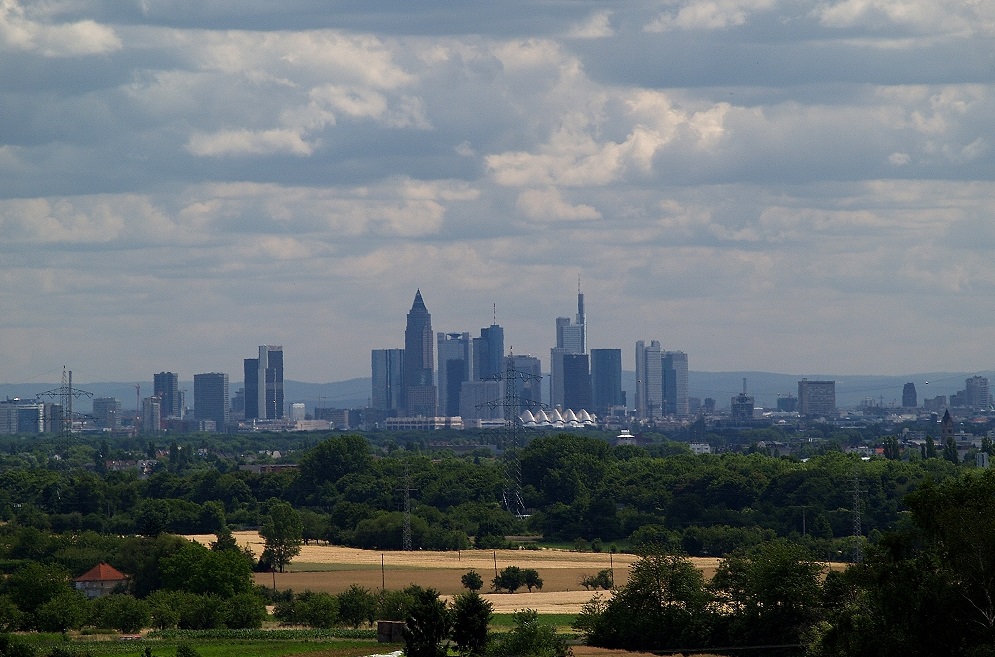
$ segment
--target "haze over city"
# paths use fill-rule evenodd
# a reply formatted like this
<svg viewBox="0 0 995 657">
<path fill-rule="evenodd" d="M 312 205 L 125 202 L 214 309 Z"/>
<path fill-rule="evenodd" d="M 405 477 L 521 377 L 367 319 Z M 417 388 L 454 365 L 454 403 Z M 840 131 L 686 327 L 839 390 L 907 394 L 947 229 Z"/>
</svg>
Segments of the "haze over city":
<svg viewBox="0 0 995 657">
<path fill-rule="evenodd" d="M 318 382 L 370 376 L 370 349 L 399 347 L 413 293 L 420 287 L 436 331 L 476 331 L 495 320 L 505 328 L 505 346 L 548 360 L 556 317 L 574 314 L 578 280 L 586 296 L 589 347 L 622 349 L 624 369 L 633 370 L 634 342 L 647 339 L 689 354 L 693 370 L 847 374 L 989 370 L 995 171 L 990 133 L 995 107 L 995 4 L 945 1 L 679 0 L 672 2 L 501 2 L 453 7 L 451 3 L 220 3 L 3 0 L 0 4 L 0 367 L 0 382 L 54 380 L 66 364 L 80 380 L 144 380 L 159 371 L 236 373 L 259 344 L 283 344 L 293 379 Z"/>
</svg>

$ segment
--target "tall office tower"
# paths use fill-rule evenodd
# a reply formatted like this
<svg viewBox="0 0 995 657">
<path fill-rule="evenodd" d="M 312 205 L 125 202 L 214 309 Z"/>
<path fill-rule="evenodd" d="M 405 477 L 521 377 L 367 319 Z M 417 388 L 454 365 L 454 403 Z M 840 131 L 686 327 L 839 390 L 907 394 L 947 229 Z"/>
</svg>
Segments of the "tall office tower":
<svg viewBox="0 0 995 657">
<path fill-rule="evenodd" d="M 402 410 L 402 380 L 404 349 L 377 349 L 372 351 L 371 359 L 372 371 L 372 389 L 371 404 L 373 409 L 382 413 L 386 416 Z"/>
<path fill-rule="evenodd" d="M 622 368 L 621 349 L 592 349 L 590 352 L 591 360 L 592 402 L 593 410 L 597 415 L 605 417 L 612 415 L 624 414 L 625 404 L 625 393 L 622 387 Z"/>
<path fill-rule="evenodd" d="M 224 373 L 205 373 L 194 375 L 194 403 L 195 419 L 200 420 L 214 420 L 216 431 L 224 432 L 229 422 L 229 388 L 228 375 Z"/>
<path fill-rule="evenodd" d="M 688 394 L 688 360 L 686 352 L 676 351 L 667 351 L 662 355 L 663 360 L 662 364 L 664 396 L 666 413 L 681 418 L 688 417 L 690 413 Z"/>
<path fill-rule="evenodd" d="M 154 375 L 154 395 L 160 398 L 161 409 L 163 416 L 167 418 L 172 417 L 176 418 L 181 417 L 182 405 L 180 393 L 178 385 L 178 374 L 171 372 L 161 372 Z"/>
<path fill-rule="evenodd" d="M 904 384 L 902 398 L 902 406 L 906 408 L 915 408 L 918 406 L 917 399 L 917 394 L 914 382 L 911 382 Z"/>
<path fill-rule="evenodd" d="M 484 419 L 501 419 L 505 417 L 505 410 L 500 404 L 503 398 L 502 393 L 502 381 L 496 380 L 480 380 L 462 382 L 460 397 L 460 415 L 464 421 Z"/>
<path fill-rule="evenodd" d="M 93 399 L 93 413 L 96 423 L 99 427 L 114 430 L 120 428 L 121 414 L 121 402 L 117 398 L 104 397 Z"/>
<path fill-rule="evenodd" d="M 417 290 L 411 309 L 408 313 L 405 331 L 404 361 L 402 374 L 403 386 L 404 410 L 406 417 L 423 416 L 432 417 L 436 416 L 437 393 L 434 381 L 433 335 L 431 325 L 431 316 L 424 303 L 420 290 Z"/>
<path fill-rule="evenodd" d="M 746 378 L 744 378 L 742 392 L 738 395 L 731 398 L 731 407 L 730 417 L 733 422 L 751 422 L 754 418 L 755 398 L 751 396 L 747 395 L 747 387 Z"/>
<path fill-rule="evenodd" d="M 493 379 L 502 374 L 504 351 L 504 332 L 501 326 L 494 324 L 480 330 L 480 338 L 473 338 L 473 379 L 478 380 L 484 380 Z"/>
<path fill-rule="evenodd" d="M 533 411 L 542 406 L 541 380 L 542 378 L 541 363 L 539 359 L 530 355 L 510 355 L 505 358 L 504 368 L 506 373 L 511 369 L 511 375 L 505 378 L 506 396 L 518 398 L 518 408 L 514 410 L 516 415 L 520 415 L 522 411 L 527 410 Z"/>
<path fill-rule="evenodd" d="M 258 419 L 280 419 L 284 417 L 284 362 L 283 347 L 279 345 L 260 345 L 259 350 L 257 378 Z"/>
<path fill-rule="evenodd" d="M 439 332 L 437 336 L 438 358 L 438 407 L 441 414 L 447 416 L 458 416 L 460 411 L 460 391 L 462 383 L 470 379 L 473 361 L 470 334 L 466 332 L 462 333 L 445 333 Z"/>
<path fill-rule="evenodd" d="M 142 431 L 147 434 L 156 434 L 161 431 L 162 425 L 161 400 L 156 395 L 142 399 Z"/>
<path fill-rule="evenodd" d="M 563 359 L 564 387 L 564 395 L 563 408 L 578 411 L 582 409 L 586 410 L 592 408 L 591 389 L 591 379 L 589 365 L 589 356 L 585 354 L 564 354 Z"/>
<path fill-rule="evenodd" d="M 798 384 L 798 413 L 803 416 L 832 416 L 836 414 L 835 381 L 810 381 L 803 378 Z"/>
<path fill-rule="evenodd" d="M 974 376 L 965 380 L 965 393 L 966 406 L 973 409 L 988 409 L 991 404 L 991 399 L 989 391 L 989 381 L 986 377 Z"/>
<path fill-rule="evenodd" d="M 637 341 L 635 359 L 637 380 L 635 406 L 637 417 L 643 419 L 652 419 L 662 417 L 665 409 L 663 395 L 662 356 L 660 341 L 653 340 L 648 347 L 643 341 Z"/>
<path fill-rule="evenodd" d="M 256 419 L 260 417 L 259 410 L 258 377 L 259 365 L 259 358 L 244 359 L 244 389 L 243 418 L 247 420 Z"/>
<path fill-rule="evenodd" d="M 584 295 L 578 290 L 578 310 L 575 323 L 571 323 L 568 317 L 559 317 L 555 319 L 556 331 L 556 347 L 551 349 L 550 368 L 550 404 L 554 407 L 559 406 L 564 408 L 564 388 L 565 384 L 563 366 L 563 356 L 570 354 L 583 354 L 587 352 L 586 342 L 587 334 L 586 315 L 584 309 Z"/>
</svg>

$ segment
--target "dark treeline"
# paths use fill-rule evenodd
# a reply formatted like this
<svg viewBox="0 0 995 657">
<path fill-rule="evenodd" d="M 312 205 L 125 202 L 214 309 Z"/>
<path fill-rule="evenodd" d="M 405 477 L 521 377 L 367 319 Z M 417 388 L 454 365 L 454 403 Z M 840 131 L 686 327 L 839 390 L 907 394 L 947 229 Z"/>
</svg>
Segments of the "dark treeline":
<svg viewBox="0 0 995 657">
<path fill-rule="evenodd" d="M 995 493 L 995 473 L 974 471 L 936 485 L 928 484 L 906 497 L 910 512 L 895 529 L 884 533 L 877 544 L 868 546 L 861 563 L 830 571 L 801 545 L 782 539 L 734 551 L 722 561 L 710 582 L 685 557 L 659 550 L 651 551 L 633 566 L 628 583 L 607 600 L 595 598 L 574 623 L 591 645 L 663 653 L 710 652 L 755 655 L 809 655 L 813 657 L 978 657 L 995 655 L 995 517 L 990 512 Z"/>
<path fill-rule="evenodd" d="M 593 549 L 626 549 L 643 544 L 661 545 L 693 555 L 721 555 L 782 536 L 804 546 L 821 559 L 837 559 L 851 552 L 856 488 L 863 538 L 874 542 L 902 516 L 905 495 L 925 482 L 943 481 L 966 467 L 941 458 L 863 460 L 832 449 L 803 461 L 759 452 L 694 456 L 681 443 L 662 441 L 648 447 L 616 446 L 599 437 L 560 434 L 538 438 L 497 458 L 486 448 L 464 455 L 372 444 L 364 437 L 339 434 L 321 441 L 297 437 L 296 468 L 264 475 L 239 469 L 238 461 L 200 436 L 162 446 L 161 452 L 134 439 L 68 447 L 57 458 L 38 449 L 18 450 L 23 443 L 11 442 L 0 460 L 0 519 L 57 533 L 89 531 L 112 534 L 213 533 L 224 527 L 260 527 L 269 499 L 287 500 L 300 513 L 304 538 L 365 548 L 396 549 L 401 547 L 405 490 L 412 498 L 412 540 L 415 548 L 440 549 L 502 546 L 506 536 L 535 535 L 546 541 Z M 521 495 L 530 516 L 521 519 L 501 506 L 516 467 L 520 473 Z M 143 480 L 136 470 L 108 471 L 110 461 L 131 457 L 153 458 L 153 473 Z"/>
</svg>

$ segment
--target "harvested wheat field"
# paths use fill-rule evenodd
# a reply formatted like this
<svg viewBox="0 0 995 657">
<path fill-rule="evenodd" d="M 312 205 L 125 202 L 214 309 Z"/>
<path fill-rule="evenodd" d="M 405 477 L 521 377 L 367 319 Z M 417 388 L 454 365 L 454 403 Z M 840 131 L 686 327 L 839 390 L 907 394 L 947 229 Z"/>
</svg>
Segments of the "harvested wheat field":
<svg viewBox="0 0 995 657">
<path fill-rule="evenodd" d="M 560 550 L 474 550 L 451 552 L 416 551 L 412 552 L 394 551 L 380 552 L 335 546 L 311 544 L 304 546 L 286 573 L 260 573 L 255 576 L 257 584 L 298 591 L 307 590 L 338 593 L 356 584 L 372 590 L 402 588 L 410 584 L 434 588 L 446 596 L 464 591 L 460 579 L 462 575 L 473 568 L 489 583 L 496 570 L 511 566 L 536 569 L 543 581 L 542 591 L 507 594 L 488 593 L 483 596 L 493 602 L 495 612 L 502 613 L 528 608 L 544 613 L 577 613 L 595 593 L 584 589 L 579 582 L 584 577 L 613 566 L 616 583 L 621 585 L 627 581 L 629 567 L 638 557 L 630 554 L 582 553 Z M 258 556 L 263 550 L 263 541 L 256 532 L 235 532 L 239 545 L 248 547 Z M 710 579 L 719 562 L 718 558 L 694 558 L 694 562 Z M 206 544 L 214 540 L 214 535 L 194 535 L 187 538 Z"/>
</svg>

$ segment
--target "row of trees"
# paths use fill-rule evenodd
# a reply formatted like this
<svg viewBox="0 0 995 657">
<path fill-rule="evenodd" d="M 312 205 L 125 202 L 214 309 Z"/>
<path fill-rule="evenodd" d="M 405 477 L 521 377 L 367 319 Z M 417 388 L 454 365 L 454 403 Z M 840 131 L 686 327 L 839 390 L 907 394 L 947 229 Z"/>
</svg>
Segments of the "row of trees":
<svg viewBox="0 0 995 657">
<path fill-rule="evenodd" d="M 987 471 L 924 487 L 909 496 L 910 517 L 868 549 L 865 560 L 842 571 L 828 571 L 800 546 L 780 539 L 753 548 L 737 550 L 722 561 L 710 582 L 686 557 L 661 551 L 647 553 L 632 568 L 628 583 L 606 601 L 597 595 L 577 618 L 576 627 L 591 645 L 651 651 L 736 650 L 736 654 L 806 654 L 818 657 L 889 656 L 970 656 L 995 655 L 995 519 L 990 511 L 995 494 L 995 473 Z"/>
<path fill-rule="evenodd" d="M 853 456 L 833 452 L 803 462 L 756 453 L 695 456 L 679 445 L 657 445 L 650 449 L 628 446 L 614 447 L 600 439 L 566 434 L 539 438 L 502 459 L 450 456 L 436 459 L 406 451 L 378 452 L 362 437 L 337 434 L 301 454 L 298 470 L 267 475 L 228 469 L 222 462 L 202 462 L 182 470 L 157 472 L 144 481 L 132 473 L 65 470 L 50 463 L 0 471 L 0 519 L 59 532 L 92 531 L 117 534 L 210 533 L 228 525 L 263 526 L 271 497 L 284 500 L 298 512 L 303 540 L 322 540 L 369 549 L 399 549 L 404 531 L 403 492 L 406 487 L 414 492 L 411 536 L 416 549 L 457 549 L 502 546 L 505 536 L 536 532 L 551 540 L 625 544 L 662 543 L 693 555 L 721 555 L 736 547 L 758 544 L 778 536 L 804 543 L 821 557 L 836 556 L 852 529 L 852 482 L 856 475 L 863 491 L 862 525 L 868 533 L 892 527 L 901 515 L 905 495 L 925 481 L 941 481 L 965 468 L 941 459 L 906 461 L 879 459 L 863 462 Z M 532 514 L 525 521 L 499 507 L 508 481 L 508 458 L 516 458 L 521 468 L 522 498 Z"/>
</svg>

